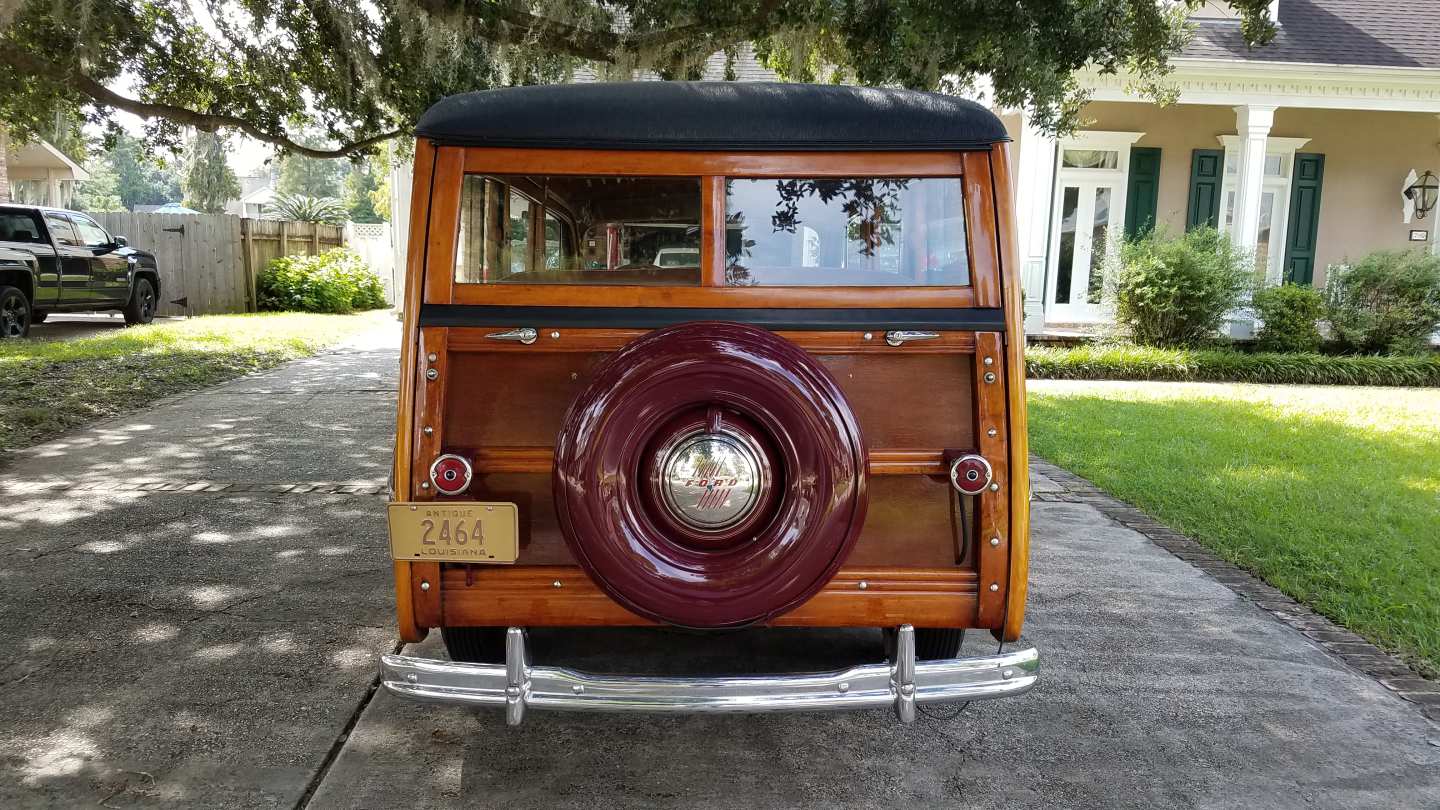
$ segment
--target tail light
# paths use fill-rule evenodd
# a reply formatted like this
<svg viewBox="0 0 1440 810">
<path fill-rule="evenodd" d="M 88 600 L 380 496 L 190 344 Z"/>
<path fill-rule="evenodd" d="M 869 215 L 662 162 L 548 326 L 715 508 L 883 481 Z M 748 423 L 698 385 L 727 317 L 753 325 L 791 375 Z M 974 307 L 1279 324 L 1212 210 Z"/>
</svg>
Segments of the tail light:
<svg viewBox="0 0 1440 810">
<path fill-rule="evenodd" d="M 993 473 L 991 466 L 984 457 L 972 453 L 956 458 L 950 465 L 949 475 L 952 485 L 963 495 L 980 495 L 992 481 Z"/>
<path fill-rule="evenodd" d="M 458 495 L 464 493 L 471 483 L 473 472 L 471 464 L 466 458 L 453 454 L 445 454 L 438 457 L 433 463 L 430 469 L 430 481 L 436 492 L 443 495 Z"/>
</svg>

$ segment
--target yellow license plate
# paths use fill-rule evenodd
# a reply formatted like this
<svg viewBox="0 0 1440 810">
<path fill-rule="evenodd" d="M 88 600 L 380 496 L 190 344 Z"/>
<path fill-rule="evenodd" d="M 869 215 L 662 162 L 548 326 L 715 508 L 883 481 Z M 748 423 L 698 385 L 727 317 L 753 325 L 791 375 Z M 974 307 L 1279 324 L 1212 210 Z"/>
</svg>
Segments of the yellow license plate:
<svg viewBox="0 0 1440 810">
<path fill-rule="evenodd" d="M 518 509 L 514 503 L 467 503 L 401 502 L 389 504 L 389 523 L 392 557 L 396 560 L 427 560 L 474 563 L 509 564 L 518 559 Z"/>
</svg>

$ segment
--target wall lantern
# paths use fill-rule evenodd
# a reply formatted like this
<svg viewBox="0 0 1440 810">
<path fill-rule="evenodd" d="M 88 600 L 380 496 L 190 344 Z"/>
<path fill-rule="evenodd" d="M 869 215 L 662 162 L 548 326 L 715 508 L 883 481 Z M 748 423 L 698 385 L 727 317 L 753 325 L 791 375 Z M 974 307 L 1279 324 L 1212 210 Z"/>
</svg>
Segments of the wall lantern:
<svg viewBox="0 0 1440 810">
<path fill-rule="evenodd" d="M 1424 219 L 1427 213 L 1434 209 L 1440 197 L 1440 180 L 1435 173 L 1427 170 L 1403 190 L 1403 194 L 1413 204 L 1416 219 Z"/>
</svg>

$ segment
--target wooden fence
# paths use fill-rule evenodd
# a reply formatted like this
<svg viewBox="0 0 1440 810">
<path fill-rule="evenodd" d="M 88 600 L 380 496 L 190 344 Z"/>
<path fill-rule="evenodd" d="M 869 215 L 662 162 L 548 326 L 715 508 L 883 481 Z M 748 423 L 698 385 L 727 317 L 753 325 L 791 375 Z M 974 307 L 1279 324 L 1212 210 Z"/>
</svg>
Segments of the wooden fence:
<svg viewBox="0 0 1440 810">
<path fill-rule="evenodd" d="M 253 311 L 255 307 L 255 278 L 270 260 L 284 255 L 313 254 L 344 244 L 344 230 L 340 226 L 303 222 L 247 219 L 225 214 L 208 215 L 113 212 L 96 214 L 96 218 L 112 234 L 125 236 L 132 246 L 154 253 L 161 276 L 162 302 L 158 312 L 163 315 L 211 314 Z"/>
</svg>

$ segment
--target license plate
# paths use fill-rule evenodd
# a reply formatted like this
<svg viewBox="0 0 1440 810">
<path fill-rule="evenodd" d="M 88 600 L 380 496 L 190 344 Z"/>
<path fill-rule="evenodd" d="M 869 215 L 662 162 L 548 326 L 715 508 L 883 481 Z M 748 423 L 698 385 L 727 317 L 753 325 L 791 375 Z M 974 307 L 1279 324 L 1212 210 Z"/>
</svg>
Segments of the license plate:
<svg viewBox="0 0 1440 810">
<path fill-rule="evenodd" d="M 388 511 L 392 557 L 396 560 L 427 560 L 474 563 L 509 564 L 518 559 L 518 509 L 514 503 L 469 503 L 401 502 L 389 504 Z"/>
</svg>

